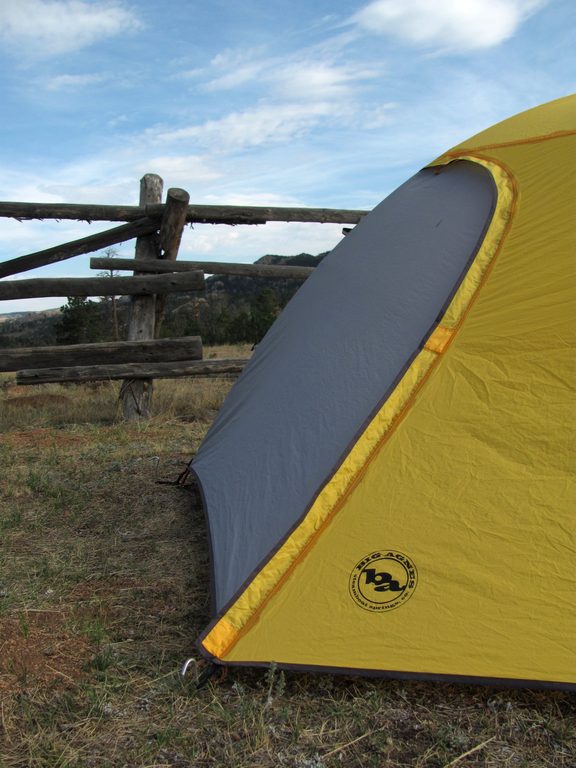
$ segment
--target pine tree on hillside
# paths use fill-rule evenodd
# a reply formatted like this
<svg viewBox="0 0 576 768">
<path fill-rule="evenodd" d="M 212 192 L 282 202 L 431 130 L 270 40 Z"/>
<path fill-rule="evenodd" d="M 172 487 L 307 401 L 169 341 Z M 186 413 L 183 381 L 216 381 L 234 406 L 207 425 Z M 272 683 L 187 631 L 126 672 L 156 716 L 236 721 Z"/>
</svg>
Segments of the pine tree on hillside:
<svg viewBox="0 0 576 768">
<path fill-rule="evenodd" d="M 276 292 L 270 288 L 265 288 L 259 295 L 251 307 L 251 336 L 248 340 L 256 344 L 260 342 L 280 312 L 280 306 Z"/>
<path fill-rule="evenodd" d="M 67 304 L 60 308 L 61 315 L 56 332 L 56 339 L 58 344 L 75 344 L 96 342 L 102 340 L 102 318 L 97 304 L 83 297 L 68 297 Z"/>
</svg>

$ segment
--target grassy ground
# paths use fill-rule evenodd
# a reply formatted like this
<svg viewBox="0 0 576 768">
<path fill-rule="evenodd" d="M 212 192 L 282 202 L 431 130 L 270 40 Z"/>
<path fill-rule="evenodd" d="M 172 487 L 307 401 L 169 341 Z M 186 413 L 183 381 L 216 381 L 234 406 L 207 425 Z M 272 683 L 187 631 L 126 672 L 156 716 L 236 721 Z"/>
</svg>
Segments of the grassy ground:
<svg viewBox="0 0 576 768">
<path fill-rule="evenodd" d="M 15 375 L 0 373 L 0 431 L 15 428 L 62 426 L 74 424 L 110 424 L 118 421 L 121 415 L 118 400 L 119 382 L 99 382 L 85 386 L 54 384 L 35 386 L 15 386 Z M 198 379 L 194 381 L 183 379 L 156 380 L 154 384 L 154 413 L 163 419 L 208 420 L 213 416 L 231 385 L 231 380 L 221 379 Z M 250 357 L 250 345 L 234 346 L 205 347 L 204 359 Z"/>
<path fill-rule="evenodd" d="M 6 388 L 0 395 L 0 705 L 0 768 L 66 768 L 202 766 L 332 768 L 336 766 L 413 767 L 576 768 L 575 700 L 569 694 L 401 682 L 239 669 L 197 691 L 193 673 L 183 682 L 178 673 L 183 660 L 195 653 L 194 640 L 209 619 L 207 549 L 203 517 L 197 498 L 183 489 L 155 482 L 176 477 L 197 447 L 230 383 L 211 381 L 158 382 L 157 415 L 144 426 L 115 423 L 115 388 L 35 388 L 26 394 Z M 11 397 L 51 395 L 67 396 L 66 408 L 40 400 L 35 407 L 5 404 Z"/>
</svg>

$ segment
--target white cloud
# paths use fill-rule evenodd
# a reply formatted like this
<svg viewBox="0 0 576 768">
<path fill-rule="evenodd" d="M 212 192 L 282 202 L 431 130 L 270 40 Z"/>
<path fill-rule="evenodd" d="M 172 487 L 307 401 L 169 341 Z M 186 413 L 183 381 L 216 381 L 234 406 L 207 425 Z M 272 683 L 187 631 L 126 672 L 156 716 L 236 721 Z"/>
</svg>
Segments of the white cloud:
<svg viewBox="0 0 576 768">
<path fill-rule="evenodd" d="M 265 52 L 265 48 L 261 46 L 257 47 L 236 49 L 229 48 L 220 52 L 213 57 L 210 63 L 211 67 L 224 70 L 235 69 L 249 63 L 251 63 L 262 57 Z"/>
<path fill-rule="evenodd" d="M 126 114 L 120 114 L 107 121 L 107 127 L 113 129 L 129 122 L 129 116 Z"/>
<path fill-rule="evenodd" d="M 202 76 L 210 78 L 203 85 L 203 90 L 208 91 L 226 90 L 240 86 L 252 81 L 261 75 L 271 63 L 263 55 L 263 48 L 237 50 L 229 49 L 216 55 L 210 62 L 210 66 L 197 72 Z M 217 74 L 214 78 L 214 73 L 223 73 Z"/>
<path fill-rule="evenodd" d="M 84 0 L 3 0 L 0 4 L 0 38 L 7 48 L 26 57 L 50 57 L 75 51 L 101 40 L 126 32 L 141 29 L 141 24 L 133 12 L 113 0 L 97 0 L 91 3 Z"/>
<path fill-rule="evenodd" d="M 260 74 L 264 66 L 263 62 L 258 62 L 251 64 L 246 64 L 233 69 L 218 77 L 214 78 L 203 84 L 202 89 L 208 92 L 233 89 L 250 82 L 257 78 Z"/>
<path fill-rule="evenodd" d="M 170 184 L 184 183 L 189 184 L 192 180 L 196 183 L 213 181 L 224 175 L 208 165 L 202 157 L 195 155 L 166 155 L 148 158 L 135 167 L 139 173 L 147 173 L 151 168 L 159 170 Z"/>
<path fill-rule="evenodd" d="M 363 128 L 367 130 L 376 130 L 392 124 L 395 118 L 394 114 L 399 105 L 394 102 L 387 102 L 373 107 L 366 108 L 361 115 Z"/>
<path fill-rule="evenodd" d="M 302 136 L 328 120 L 341 125 L 357 118 L 360 112 L 358 95 L 366 85 L 382 76 L 382 67 L 353 64 L 336 64 L 327 57 L 314 58 L 309 50 L 287 56 L 263 57 L 261 49 L 238 51 L 228 50 L 214 57 L 206 68 L 186 73 L 187 77 L 198 80 L 202 91 L 232 90 L 242 86 L 255 85 L 267 96 L 254 106 L 230 112 L 218 118 L 176 129 L 151 129 L 146 134 L 158 143 L 190 141 L 218 152 L 229 152 L 266 145 L 281 144 Z M 377 120 L 384 119 L 381 112 Z"/>
<path fill-rule="evenodd" d="M 266 103 L 249 110 L 233 112 L 218 120 L 211 120 L 201 124 L 171 131 L 161 131 L 156 133 L 155 140 L 160 143 L 187 140 L 193 140 L 203 145 L 212 147 L 216 149 L 230 151 L 273 143 L 280 143 L 296 138 L 312 128 L 327 117 L 337 115 L 338 107 L 328 102 L 300 104 L 293 103 L 279 104 Z"/>
<path fill-rule="evenodd" d="M 200 87 L 205 92 L 226 90 L 240 86 L 253 80 L 268 66 L 269 61 L 264 56 L 264 48 L 257 48 L 227 49 L 214 56 L 206 66 L 185 70 L 175 75 L 179 79 L 201 81 Z"/>
<path fill-rule="evenodd" d="M 76 75 L 70 75 L 64 74 L 52 78 L 45 83 L 45 88 L 50 91 L 75 90 L 83 88 L 85 86 L 103 82 L 108 79 L 105 75 L 92 74 Z"/>
<path fill-rule="evenodd" d="M 549 0 L 442 0 L 436 3 L 429 0 L 375 0 L 363 8 L 351 18 L 352 23 L 364 31 L 394 37 L 411 44 L 455 51 L 482 49 L 497 45 L 512 37 L 522 22 L 545 4 Z"/>
<path fill-rule="evenodd" d="M 381 74 L 376 68 L 358 67 L 341 67 L 328 63 L 308 61 L 303 61 L 279 67 L 269 75 L 269 80 L 275 84 L 275 88 L 283 97 L 294 100 L 337 100 L 347 98 L 360 82 L 376 78 Z"/>
<path fill-rule="evenodd" d="M 347 97 L 364 81 L 372 80 L 382 75 L 381 66 L 341 65 L 334 63 L 334 52 L 323 51 L 321 46 L 299 51 L 286 56 L 265 56 L 262 48 L 243 50 L 226 50 L 213 57 L 207 67 L 185 71 L 178 77 L 200 81 L 199 88 L 206 92 L 224 91 L 255 84 L 267 88 L 273 97 L 294 101 L 313 99 L 325 101 Z"/>
</svg>

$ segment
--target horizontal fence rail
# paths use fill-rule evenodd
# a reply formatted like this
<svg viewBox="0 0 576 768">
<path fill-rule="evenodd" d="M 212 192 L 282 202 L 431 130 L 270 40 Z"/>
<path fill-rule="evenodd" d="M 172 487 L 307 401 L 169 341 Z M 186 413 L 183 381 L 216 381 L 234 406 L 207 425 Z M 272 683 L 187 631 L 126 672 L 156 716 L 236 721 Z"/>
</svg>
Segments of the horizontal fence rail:
<svg viewBox="0 0 576 768">
<path fill-rule="evenodd" d="M 0 349 L 0 370 L 5 372 L 48 367 L 65 367 L 69 366 L 126 363 L 155 363 L 202 360 L 202 342 L 199 335 L 172 339 L 162 339 L 143 341 L 124 341 L 9 349 Z"/>
<path fill-rule="evenodd" d="M 36 278 L 25 280 L 16 280 L 0 282 L 0 300 L 20 299 L 46 297 L 137 295 L 152 295 L 179 292 L 198 291 L 204 289 L 204 273 L 199 271 L 178 274 L 138 276 L 134 277 L 80 278 Z"/>
<path fill-rule="evenodd" d="M 137 237 L 154 233 L 158 228 L 158 223 L 155 219 L 147 218 L 140 218 L 132 223 L 126 224 L 112 229 L 40 251 L 14 258 L 0 263 L 0 278 L 6 277 L 72 258 L 76 256 L 102 249 Z"/>
<path fill-rule="evenodd" d="M 242 359 L 233 359 L 186 361 L 158 363 L 130 363 L 114 365 L 99 365 L 56 368 L 45 368 L 33 370 L 21 370 L 16 373 L 16 382 L 20 385 L 28 385 L 52 383 L 77 383 L 102 380 L 136 380 L 142 378 L 154 378 L 202 377 L 239 375 L 248 361 Z"/>
<path fill-rule="evenodd" d="M 186 223 L 231 224 L 261 224 L 272 221 L 283 222 L 301 222 L 357 224 L 369 211 L 343 209 L 292 207 L 232 206 L 227 205 L 187 205 Z M 163 203 L 141 206 L 125 206 L 113 205 L 5 202 L 0 201 L 0 217 L 22 219 L 68 219 L 89 221 L 134 221 L 143 217 L 162 218 L 167 204 Z"/>
<path fill-rule="evenodd" d="M 119 258 L 92 257 L 89 264 L 92 269 L 107 270 L 132 271 L 138 269 L 139 272 L 160 273 L 180 273 L 198 270 L 208 274 L 290 279 L 305 279 L 317 268 L 304 266 L 219 262 L 197 261 L 175 261 L 153 260 L 149 261 Z"/>
</svg>

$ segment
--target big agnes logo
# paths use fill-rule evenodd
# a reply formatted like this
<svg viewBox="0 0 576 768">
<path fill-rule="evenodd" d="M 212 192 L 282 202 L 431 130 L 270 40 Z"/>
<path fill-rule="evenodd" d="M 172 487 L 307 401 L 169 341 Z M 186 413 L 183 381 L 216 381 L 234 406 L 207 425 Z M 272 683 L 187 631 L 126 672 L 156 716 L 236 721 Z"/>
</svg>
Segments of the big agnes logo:
<svg viewBox="0 0 576 768">
<path fill-rule="evenodd" d="M 412 560 L 401 552 L 381 549 L 362 558 L 355 566 L 350 576 L 349 589 L 352 599 L 362 608 L 372 611 L 388 611 L 398 607 L 404 603 L 412 596 L 417 584 L 417 570 Z"/>
</svg>

